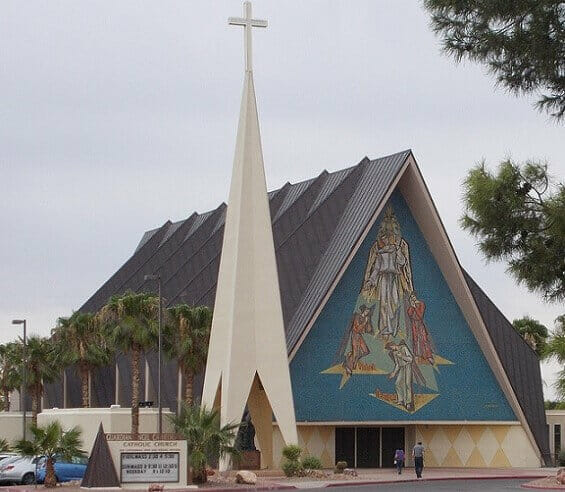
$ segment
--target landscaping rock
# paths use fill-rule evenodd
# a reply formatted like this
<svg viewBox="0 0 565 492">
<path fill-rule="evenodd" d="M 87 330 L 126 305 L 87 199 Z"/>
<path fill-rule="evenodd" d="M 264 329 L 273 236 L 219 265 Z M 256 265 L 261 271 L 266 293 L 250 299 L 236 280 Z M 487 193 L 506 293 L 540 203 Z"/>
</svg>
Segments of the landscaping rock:
<svg viewBox="0 0 565 492">
<path fill-rule="evenodd" d="M 155 484 L 150 484 L 148 488 L 148 492 L 161 492 L 164 490 L 164 486 L 165 485 L 153 483 Z"/>
<path fill-rule="evenodd" d="M 346 468 L 343 470 L 343 474 L 347 476 L 357 477 L 358 475 L 355 469 L 350 468 Z"/>
<path fill-rule="evenodd" d="M 245 470 L 241 470 L 237 472 L 236 477 L 236 483 L 243 484 L 255 485 L 257 482 L 257 478 L 256 474 L 250 471 Z"/>
<path fill-rule="evenodd" d="M 558 470 L 556 477 L 557 482 L 560 484 L 565 484 L 565 468 L 562 468 Z"/>
<path fill-rule="evenodd" d="M 306 469 L 304 470 L 305 476 L 314 478 L 319 479 L 323 479 L 329 477 L 326 473 L 321 470 L 315 469 Z"/>
</svg>

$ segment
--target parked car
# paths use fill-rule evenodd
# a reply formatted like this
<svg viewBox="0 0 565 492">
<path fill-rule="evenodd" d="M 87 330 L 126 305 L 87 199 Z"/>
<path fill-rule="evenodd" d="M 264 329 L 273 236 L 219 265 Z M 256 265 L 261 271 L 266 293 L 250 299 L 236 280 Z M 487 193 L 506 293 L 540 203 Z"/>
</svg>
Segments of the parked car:
<svg viewBox="0 0 565 492">
<path fill-rule="evenodd" d="M 10 458 L 18 456 L 16 453 L 4 453 L 0 454 L 0 462 L 5 459 L 8 458 Z"/>
<path fill-rule="evenodd" d="M 19 456 L 6 458 L 0 462 L 0 483 L 4 484 L 6 483 L 10 484 L 13 483 L 29 485 L 35 483 L 35 477 L 36 465 L 39 461 L 39 457 L 26 456 L 26 457 Z"/>
<path fill-rule="evenodd" d="M 66 461 L 61 457 L 56 457 L 54 466 L 57 482 L 80 481 L 84 476 L 88 462 L 88 458 L 84 458 L 80 457 L 74 458 L 70 461 Z M 38 464 L 37 471 L 37 483 L 42 483 L 45 481 L 46 469 L 46 458 L 42 457 Z"/>
</svg>

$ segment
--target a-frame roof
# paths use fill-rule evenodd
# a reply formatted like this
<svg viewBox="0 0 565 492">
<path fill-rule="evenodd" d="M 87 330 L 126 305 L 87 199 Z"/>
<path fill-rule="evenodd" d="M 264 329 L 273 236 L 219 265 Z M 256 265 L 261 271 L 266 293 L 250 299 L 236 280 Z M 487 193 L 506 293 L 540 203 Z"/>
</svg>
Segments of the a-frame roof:
<svg viewBox="0 0 565 492">
<path fill-rule="evenodd" d="M 269 193 L 269 198 L 288 351 L 291 357 L 296 351 L 363 238 L 374 222 L 378 213 L 409 167 L 413 176 L 420 175 L 411 152 L 406 151 L 373 160 L 364 157 L 356 166 L 330 173 L 324 171 L 317 177 L 295 184 L 287 183 L 282 187 Z M 193 305 L 203 304 L 213 307 L 222 243 L 226 204 L 221 204 L 217 209 L 201 214 L 194 213 L 185 220 L 173 223 L 169 220 L 160 227 L 145 233 L 132 257 L 82 306 L 81 311 L 96 311 L 114 294 L 128 290 L 139 291 L 155 289 L 154 283 L 145 283 L 144 274 L 161 274 L 164 300 L 170 306 L 181 302 Z M 494 364 L 503 369 L 502 378 L 510 383 L 507 389 L 526 422 L 542 455 L 548 453 L 539 362 L 536 356 L 482 291 L 461 268 L 453 253 L 454 260 L 451 265 L 465 284 L 465 290 L 474 309 L 479 313 L 487 332 L 481 346 L 495 347 Z M 446 235 L 439 218 L 435 217 L 438 235 Z M 96 395 L 100 404 L 106 404 L 107 395 Z M 426 207 L 427 213 L 438 215 L 433 205 Z M 427 195 L 427 201 L 432 202 L 424 185 L 418 193 Z M 453 250 L 445 236 L 446 250 Z M 172 394 L 163 398 L 169 401 L 175 400 Z"/>
<path fill-rule="evenodd" d="M 289 349 L 296 343 L 303 327 L 319 303 L 326 284 L 332 281 L 351 248 L 409 156 L 411 151 L 406 151 L 374 160 L 365 158 L 356 166 L 331 173 L 324 171 L 316 178 L 294 184 L 287 183 L 281 188 L 269 193 L 269 197 L 283 311 Z M 161 227 L 145 232 L 132 257 L 81 307 L 81 311 L 96 311 L 114 294 L 128 290 L 139 291 L 155 288 L 151 281 L 145 283 L 144 276 L 148 274 L 160 274 L 162 281 L 162 292 L 168 306 L 180 303 L 213 305 L 222 243 L 226 206 L 222 203 L 217 209 L 201 214 L 193 214 L 183 221 L 173 223 L 167 220 Z"/>
</svg>

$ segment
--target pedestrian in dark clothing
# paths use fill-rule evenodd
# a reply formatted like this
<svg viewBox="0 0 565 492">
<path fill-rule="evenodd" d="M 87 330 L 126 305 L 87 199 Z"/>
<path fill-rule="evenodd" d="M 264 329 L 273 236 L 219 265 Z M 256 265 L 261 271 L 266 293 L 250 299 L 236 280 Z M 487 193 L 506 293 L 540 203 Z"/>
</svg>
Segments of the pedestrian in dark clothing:
<svg viewBox="0 0 565 492">
<path fill-rule="evenodd" d="M 405 454 L 403 449 L 399 448 L 395 451 L 394 459 L 394 463 L 398 471 L 399 476 L 402 472 L 402 469 L 404 465 L 405 458 Z"/>
<path fill-rule="evenodd" d="M 422 472 L 424 464 L 423 465 L 424 453 L 424 447 L 420 441 L 414 447 L 412 451 L 412 455 L 414 459 L 415 470 L 417 478 L 422 478 Z"/>
</svg>

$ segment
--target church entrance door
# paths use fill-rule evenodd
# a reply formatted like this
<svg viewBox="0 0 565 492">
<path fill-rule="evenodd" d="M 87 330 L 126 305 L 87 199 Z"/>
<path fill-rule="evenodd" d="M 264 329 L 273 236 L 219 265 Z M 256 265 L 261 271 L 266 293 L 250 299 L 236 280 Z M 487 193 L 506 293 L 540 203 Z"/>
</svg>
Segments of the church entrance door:
<svg viewBox="0 0 565 492">
<path fill-rule="evenodd" d="M 394 452 L 398 447 L 405 448 L 405 431 L 404 427 L 336 427 L 335 432 L 335 452 L 336 462 L 341 461 L 346 461 L 349 467 L 364 468 L 393 467 Z"/>
<path fill-rule="evenodd" d="M 354 466 L 356 456 L 355 451 L 356 447 L 355 436 L 355 427 L 337 427 L 335 430 L 335 456 L 336 462 L 343 461 L 347 462 L 347 466 Z"/>
<path fill-rule="evenodd" d="M 381 429 L 382 435 L 381 447 L 382 459 L 382 467 L 385 468 L 394 466 L 394 454 L 396 449 L 400 448 L 404 450 L 406 455 L 405 442 L 404 427 L 384 427 Z"/>
<path fill-rule="evenodd" d="M 379 453 L 380 429 L 375 427 L 356 427 L 357 441 L 357 460 L 356 467 L 361 468 L 376 468 L 380 466 Z"/>
</svg>

